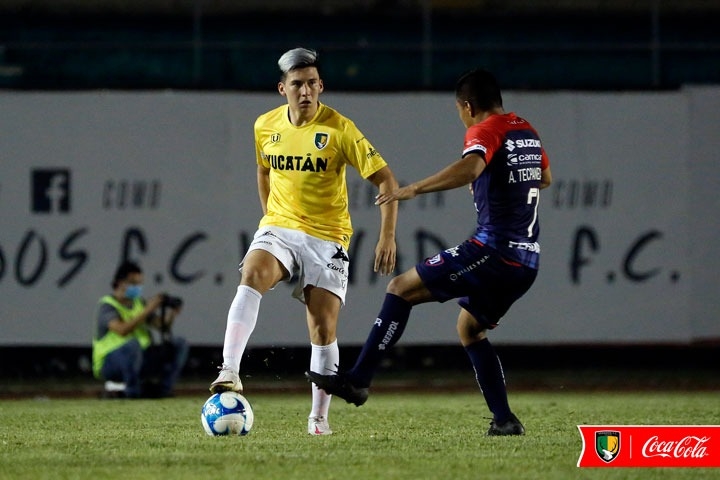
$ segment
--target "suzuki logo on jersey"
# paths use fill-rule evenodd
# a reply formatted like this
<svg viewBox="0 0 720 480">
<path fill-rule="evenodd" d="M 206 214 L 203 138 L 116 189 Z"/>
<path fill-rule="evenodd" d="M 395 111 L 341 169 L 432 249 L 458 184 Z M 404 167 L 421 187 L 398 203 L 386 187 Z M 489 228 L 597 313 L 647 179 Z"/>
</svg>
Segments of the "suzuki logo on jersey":
<svg viewBox="0 0 720 480">
<path fill-rule="evenodd" d="M 314 143 L 317 149 L 321 150 L 327 146 L 329 138 L 329 134 L 321 132 L 319 132 L 315 134 L 315 136 Z"/>
<path fill-rule="evenodd" d="M 542 161 L 541 143 L 539 139 L 527 138 L 522 138 L 518 139 L 507 139 L 504 144 L 507 151 L 507 158 L 506 165 L 510 167 L 516 167 L 522 165 L 537 163 Z M 512 153 L 514 150 L 518 150 L 518 152 Z"/>
<path fill-rule="evenodd" d="M 508 139 L 505 143 L 506 148 L 510 153 L 516 148 L 541 148 L 541 144 L 540 140 L 536 139 L 522 139 L 514 140 Z"/>
</svg>

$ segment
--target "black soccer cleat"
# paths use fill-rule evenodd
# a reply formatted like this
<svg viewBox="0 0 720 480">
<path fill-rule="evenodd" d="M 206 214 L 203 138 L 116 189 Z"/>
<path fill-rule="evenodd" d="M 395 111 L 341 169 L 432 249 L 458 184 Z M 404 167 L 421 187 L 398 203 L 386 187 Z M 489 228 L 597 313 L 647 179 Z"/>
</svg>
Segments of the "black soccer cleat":
<svg viewBox="0 0 720 480">
<path fill-rule="evenodd" d="M 486 435 L 489 436 L 500 436 L 523 435 L 525 434 L 525 430 L 522 424 L 513 413 L 510 418 L 500 425 L 493 419 L 490 423 L 490 427 Z"/>
<path fill-rule="evenodd" d="M 318 388 L 323 389 L 327 394 L 335 395 L 357 406 L 361 406 L 366 402 L 369 395 L 369 389 L 354 386 L 343 372 L 335 375 L 322 375 L 318 373 L 306 370 L 305 375 L 308 380 L 316 384 Z"/>
</svg>

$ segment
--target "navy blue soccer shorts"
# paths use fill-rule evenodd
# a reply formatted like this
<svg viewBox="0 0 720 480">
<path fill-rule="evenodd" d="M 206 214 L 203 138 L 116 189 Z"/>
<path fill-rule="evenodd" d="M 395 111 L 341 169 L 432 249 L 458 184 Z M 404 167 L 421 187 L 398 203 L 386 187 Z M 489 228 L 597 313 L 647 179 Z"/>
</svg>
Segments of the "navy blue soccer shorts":
<svg viewBox="0 0 720 480">
<path fill-rule="evenodd" d="M 432 294 L 437 301 L 442 303 L 457 297 L 459 305 L 473 315 L 483 328 L 491 329 L 495 328 L 503 315 L 507 312 L 511 305 L 528 291 L 537 276 L 537 270 L 503 259 L 496 249 L 478 243 L 472 240 L 468 240 L 461 244 L 443 251 L 417 264 L 416 269 L 425 286 Z"/>
</svg>

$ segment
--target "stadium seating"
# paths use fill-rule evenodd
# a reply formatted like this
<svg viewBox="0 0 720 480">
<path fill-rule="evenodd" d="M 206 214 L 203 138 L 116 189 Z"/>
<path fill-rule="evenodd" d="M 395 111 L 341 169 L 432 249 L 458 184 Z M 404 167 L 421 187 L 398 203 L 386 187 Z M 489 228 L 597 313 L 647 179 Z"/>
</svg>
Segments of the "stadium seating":
<svg viewBox="0 0 720 480">
<path fill-rule="evenodd" d="M 175 14 L 137 11 L 117 15 L 98 12 L 62 15 L 54 12 L 15 10 L 0 15 L 0 87 L 27 89 L 92 89 L 101 88 L 146 89 L 170 88 L 181 89 L 268 90 L 278 79 L 273 59 L 288 48 L 298 45 L 314 47 L 323 53 L 325 81 L 335 90 L 377 91 L 449 90 L 458 74 L 471 65 L 483 65 L 497 72 L 505 89 L 597 89 L 601 90 L 668 89 L 691 83 L 720 83 L 720 9 L 657 11 L 642 9 L 605 11 L 600 9 L 565 11 L 552 10 L 486 11 L 467 7 L 473 2 L 439 2 L 429 16 L 420 9 L 337 11 L 255 10 L 229 13 L 188 11 Z M 475 28 L 459 27 L 471 21 Z"/>
</svg>

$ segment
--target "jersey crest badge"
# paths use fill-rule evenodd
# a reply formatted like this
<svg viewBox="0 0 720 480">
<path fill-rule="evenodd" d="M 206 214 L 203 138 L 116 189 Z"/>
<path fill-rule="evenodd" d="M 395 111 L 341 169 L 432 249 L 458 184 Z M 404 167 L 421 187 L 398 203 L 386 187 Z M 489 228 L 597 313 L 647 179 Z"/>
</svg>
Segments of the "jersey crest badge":
<svg viewBox="0 0 720 480">
<path fill-rule="evenodd" d="M 273 143 L 277 143 L 280 141 L 280 137 L 281 137 L 279 133 L 273 133 L 270 137 L 271 142 Z"/>
<path fill-rule="evenodd" d="M 318 132 L 315 135 L 314 143 L 317 149 L 321 150 L 327 146 L 329 138 L 329 134 L 327 133 Z"/>
</svg>

